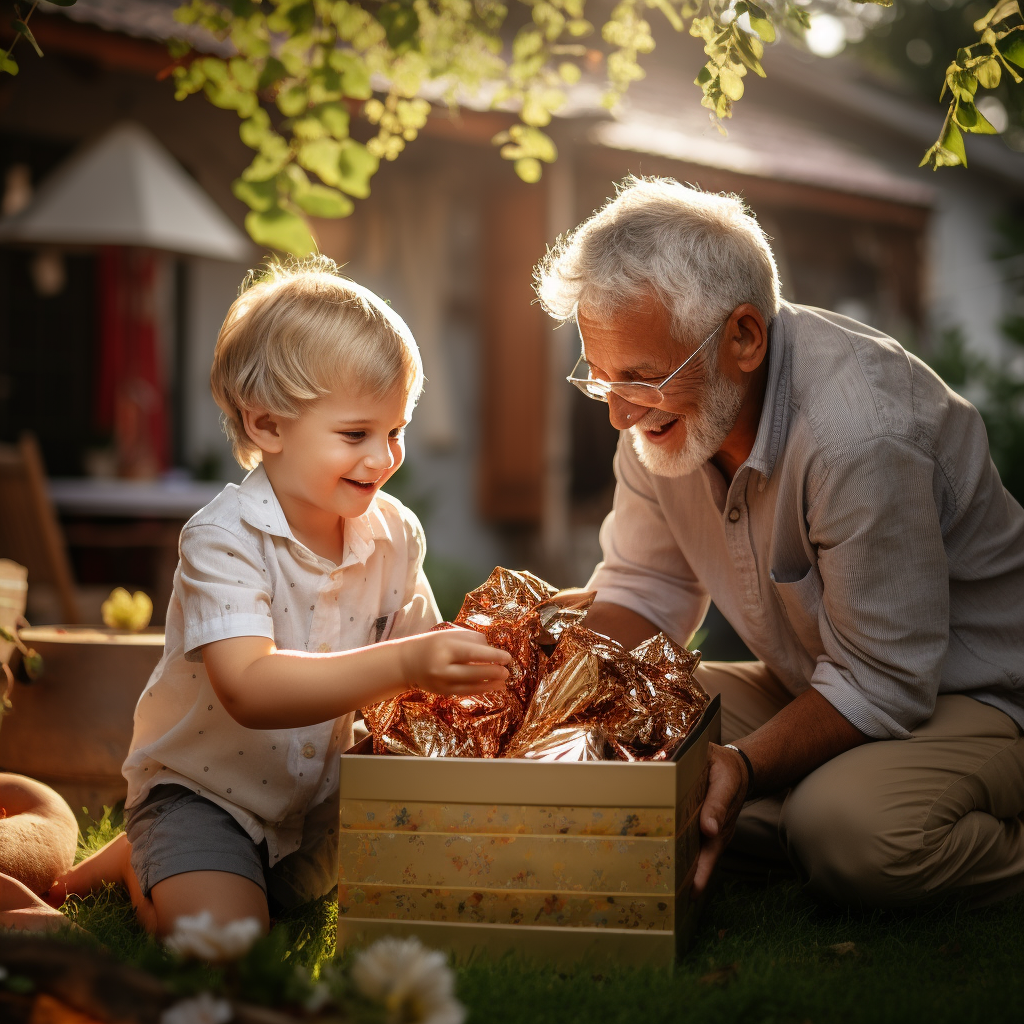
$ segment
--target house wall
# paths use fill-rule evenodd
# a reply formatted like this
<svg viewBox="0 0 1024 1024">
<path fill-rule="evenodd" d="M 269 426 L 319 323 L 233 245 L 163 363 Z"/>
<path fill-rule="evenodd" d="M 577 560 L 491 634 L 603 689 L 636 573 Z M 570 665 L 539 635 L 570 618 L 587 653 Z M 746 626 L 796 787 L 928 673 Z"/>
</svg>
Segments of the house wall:
<svg viewBox="0 0 1024 1024">
<path fill-rule="evenodd" d="M 941 175 L 934 215 L 927 240 L 926 285 L 926 307 L 932 335 L 936 338 L 950 328 L 960 328 L 970 348 L 989 356 L 999 356 L 1007 352 L 1007 343 L 1000 329 L 1000 321 L 1010 312 L 1002 270 L 992 257 L 998 246 L 997 224 L 1019 199 L 1008 189 L 994 182 L 980 189 L 978 183 L 953 170 Z"/>
</svg>

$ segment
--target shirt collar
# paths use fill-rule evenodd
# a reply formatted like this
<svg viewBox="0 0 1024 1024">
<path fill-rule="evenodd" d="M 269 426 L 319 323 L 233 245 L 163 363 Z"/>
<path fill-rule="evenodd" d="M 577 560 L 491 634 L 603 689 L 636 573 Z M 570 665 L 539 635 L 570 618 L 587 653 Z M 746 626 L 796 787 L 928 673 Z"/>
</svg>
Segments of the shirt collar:
<svg viewBox="0 0 1024 1024">
<path fill-rule="evenodd" d="M 306 550 L 306 546 L 294 536 L 263 465 L 261 463 L 245 477 L 238 490 L 240 516 L 243 521 L 261 532 L 286 539 Z M 393 540 L 387 522 L 379 508 L 376 495 L 364 515 L 345 520 L 345 552 L 340 568 L 357 563 L 364 564 L 372 553 L 378 540 Z M 314 552 L 309 552 L 321 562 L 327 562 Z"/>
<path fill-rule="evenodd" d="M 262 462 L 248 474 L 239 487 L 238 493 L 240 516 L 249 525 L 262 532 L 296 541 L 264 468 Z"/>
<path fill-rule="evenodd" d="M 790 372 L 791 352 L 786 326 L 790 311 L 788 303 L 783 303 L 782 308 L 769 327 L 768 338 L 768 352 L 769 368 L 762 411 L 754 444 L 746 463 L 748 467 L 761 473 L 765 481 L 770 478 L 788 430 L 791 376 Z"/>
</svg>

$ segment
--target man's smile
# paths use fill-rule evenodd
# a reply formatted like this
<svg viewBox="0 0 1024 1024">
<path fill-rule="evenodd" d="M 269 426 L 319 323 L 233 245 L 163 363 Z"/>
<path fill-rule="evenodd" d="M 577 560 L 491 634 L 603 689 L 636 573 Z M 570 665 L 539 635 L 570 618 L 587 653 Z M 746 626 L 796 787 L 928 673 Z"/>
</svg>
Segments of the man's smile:
<svg viewBox="0 0 1024 1024">
<path fill-rule="evenodd" d="M 675 428 L 679 425 L 681 418 L 677 416 L 669 420 L 651 427 L 644 428 L 642 432 L 647 439 L 655 444 L 664 442 L 666 438 L 678 432 Z"/>
</svg>

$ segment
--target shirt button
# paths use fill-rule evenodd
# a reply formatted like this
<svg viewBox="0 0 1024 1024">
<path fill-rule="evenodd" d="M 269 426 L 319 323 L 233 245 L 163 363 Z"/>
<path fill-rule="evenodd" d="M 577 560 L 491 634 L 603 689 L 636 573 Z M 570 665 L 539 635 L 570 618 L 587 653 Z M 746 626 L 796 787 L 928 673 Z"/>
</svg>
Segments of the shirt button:
<svg viewBox="0 0 1024 1024">
<path fill-rule="evenodd" d="M 313 744 L 307 743 L 302 749 L 302 754 L 305 758 L 310 759 L 314 757 L 316 753 L 316 750 Z"/>
<path fill-rule="evenodd" d="M 737 522 L 740 518 L 741 513 L 739 509 L 734 507 L 730 510 L 728 518 L 732 522 Z"/>
</svg>

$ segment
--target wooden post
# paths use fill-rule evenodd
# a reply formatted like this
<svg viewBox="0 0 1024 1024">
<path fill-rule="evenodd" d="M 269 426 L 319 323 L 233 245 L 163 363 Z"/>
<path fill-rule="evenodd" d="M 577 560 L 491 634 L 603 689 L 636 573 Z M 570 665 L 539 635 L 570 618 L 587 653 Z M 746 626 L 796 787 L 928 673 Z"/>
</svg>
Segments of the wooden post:
<svg viewBox="0 0 1024 1024">
<path fill-rule="evenodd" d="M 536 527 L 541 523 L 544 505 L 548 327 L 532 290 L 532 269 L 543 253 L 548 232 L 544 186 L 525 184 L 514 177 L 510 168 L 502 168 L 486 192 L 483 216 L 483 351 L 480 417 L 481 435 L 479 494 L 481 513 L 487 519 L 500 524 Z"/>
<path fill-rule="evenodd" d="M 575 361 L 578 334 L 573 324 L 560 324 L 547 316 L 547 349 L 546 371 L 547 409 L 544 444 L 545 463 L 541 533 L 541 545 L 548 580 L 561 585 L 574 585 L 580 582 L 570 578 L 572 572 L 570 514 L 571 442 L 570 387 L 564 379 Z M 575 179 L 570 156 L 563 151 L 556 163 L 545 170 L 547 227 L 547 243 L 552 246 L 557 238 L 575 227 Z"/>
</svg>

